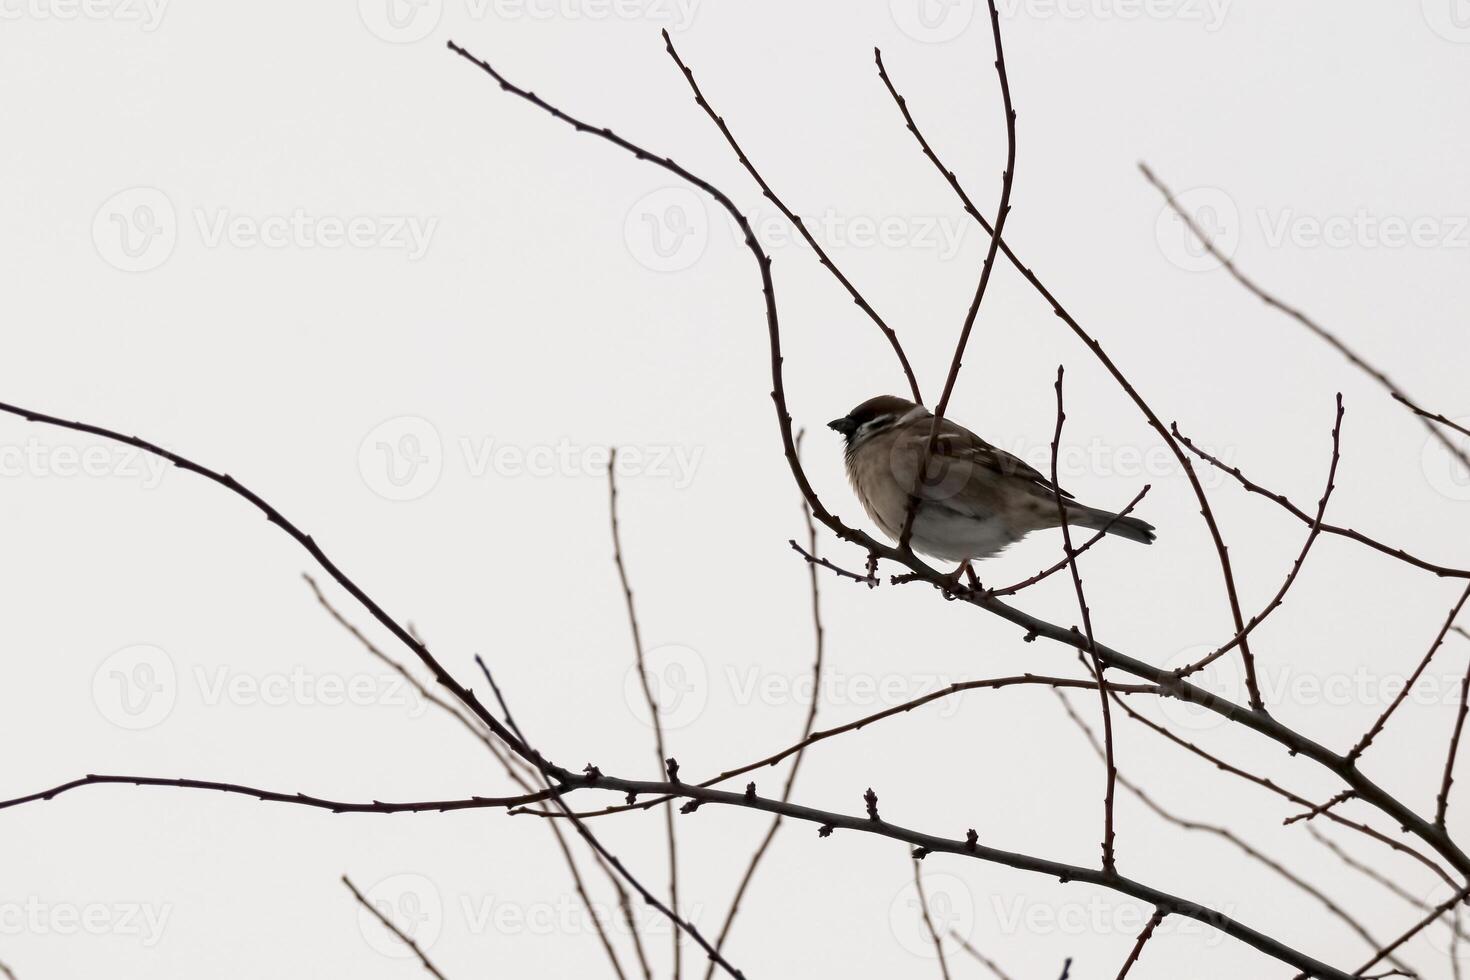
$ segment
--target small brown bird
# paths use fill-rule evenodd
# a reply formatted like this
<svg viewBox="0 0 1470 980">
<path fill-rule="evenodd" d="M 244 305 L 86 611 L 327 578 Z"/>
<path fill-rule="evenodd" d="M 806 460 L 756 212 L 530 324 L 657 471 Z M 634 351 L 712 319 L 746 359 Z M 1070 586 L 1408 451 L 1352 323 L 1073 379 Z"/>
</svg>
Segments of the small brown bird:
<svg viewBox="0 0 1470 980">
<path fill-rule="evenodd" d="M 946 419 L 941 424 L 929 469 L 929 480 L 916 491 L 919 501 L 910 543 L 916 551 L 944 560 L 961 562 L 961 571 L 971 560 L 992 556 L 1035 530 L 1061 526 L 1057 495 L 1063 500 L 1069 525 L 1101 530 L 1149 545 L 1155 539 L 1153 526 L 1141 520 L 1082 505 L 1023 460 L 993 446 L 966 429 Z M 898 541 L 907 516 L 910 498 L 934 418 L 927 409 L 901 397 L 886 395 L 868 399 L 828 426 L 846 437 L 846 473 L 866 512 L 888 537 Z"/>
</svg>

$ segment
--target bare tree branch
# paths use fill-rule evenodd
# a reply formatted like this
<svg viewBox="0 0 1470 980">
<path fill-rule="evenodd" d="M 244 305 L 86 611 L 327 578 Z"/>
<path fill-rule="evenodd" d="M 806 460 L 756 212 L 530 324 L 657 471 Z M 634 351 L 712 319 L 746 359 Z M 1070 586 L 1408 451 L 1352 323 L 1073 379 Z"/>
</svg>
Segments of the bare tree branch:
<svg viewBox="0 0 1470 980">
<path fill-rule="evenodd" d="M 956 932 L 952 931 L 948 934 L 964 951 L 983 965 L 995 976 L 996 980 L 1013 980 L 998 965 L 983 954 Z"/>
<path fill-rule="evenodd" d="M 674 46 L 669 32 L 666 28 L 662 33 L 667 52 L 680 69 L 694 95 L 696 103 L 716 125 L 744 168 L 759 186 L 765 198 L 773 204 L 798 231 L 816 255 L 820 262 L 845 289 L 858 307 L 869 317 L 882 333 L 896 355 L 915 402 L 921 404 L 923 400 L 919 385 L 906 354 L 895 332 L 835 264 L 799 215 L 792 211 L 777 195 L 751 161 L 725 122 L 706 100 L 690 69 L 681 58 Z"/>
<path fill-rule="evenodd" d="M 1398 548 L 1383 543 L 1354 529 L 1323 523 L 1320 527 L 1321 532 L 1346 538 L 1440 577 L 1465 579 L 1470 577 L 1470 570 L 1435 564 Z M 1200 448 L 1176 429 L 1175 433 L 1180 442 L 1194 454 L 1221 472 L 1230 476 L 1248 492 L 1257 494 L 1271 500 L 1309 526 L 1315 523 L 1313 518 L 1284 495 L 1270 490 L 1248 478 L 1239 467 L 1230 465 Z"/>
<path fill-rule="evenodd" d="M 436 968 L 416 942 L 401 930 L 366 898 L 345 874 L 340 878 L 359 904 L 368 911 L 399 940 L 407 946 L 427 972 L 440 980 L 446 980 L 443 974 Z"/>
<path fill-rule="evenodd" d="M 1124 980 L 1141 955 L 1144 947 L 1149 941 L 1167 913 L 1160 910 L 1156 910 L 1140 934 L 1128 958 L 1123 965 L 1116 980 Z"/>
<path fill-rule="evenodd" d="M 920 504 L 919 491 L 929 478 L 929 467 L 938 442 L 939 433 L 962 366 L 964 355 L 996 262 L 1003 229 L 1009 216 L 1016 161 L 1016 113 L 1013 107 L 999 22 L 999 15 L 995 0 L 989 0 L 988 4 L 992 29 L 996 68 L 1002 99 L 1007 140 L 1006 164 L 1001 177 L 1001 192 L 994 222 L 994 228 L 975 293 L 968 310 L 955 346 L 942 394 L 935 408 L 926 445 L 909 491 L 908 507 L 898 542 L 900 551 L 908 551 Z"/>
<path fill-rule="evenodd" d="M 819 707 L 825 648 L 825 632 L 821 612 L 819 579 L 815 563 L 808 563 L 807 567 L 814 640 L 814 654 L 812 670 L 812 700 L 807 712 L 802 732 L 803 743 L 812 736 Z M 761 863 L 781 825 L 783 817 L 779 814 L 774 817 L 751 859 L 736 889 L 722 927 L 715 943 L 716 949 L 722 949 L 740 909 L 742 901 Z M 804 753 L 804 747 L 795 752 L 780 799 L 787 803 L 791 798 Z M 815 556 L 817 549 L 817 532 L 810 510 L 803 499 L 802 510 L 811 555 Z M 797 435 L 798 452 L 805 434 L 804 430 Z M 713 976 L 713 964 L 706 972 L 706 980 Z"/>
<path fill-rule="evenodd" d="M 348 802 L 331 800 L 299 793 L 284 793 L 224 782 L 140 776 L 89 774 L 39 792 L 0 801 L 0 810 L 41 801 L 48 801 L 60 795 L 86 786 L 107 785 L 127 785 L 219 791 L 228 794 L 250 796 L 265 802 L 275 802 L 325 810 L 335 813 L 365 813 L 384 814 L 414 812 L 447 812 L 459 810 L 515 807 L 555 798 L 567 791 L 561 787 L 507 797 L 472 797 L 461 799 L 402 802 Z"/>
<path fill-rule="evenodd" d="M 1115 794 L 1118 775 L 1115 760 L 1112 719 L 1108 686 L 1105 675 L 1105 668 L 1097 653 L 1090 608 L 1087 602 L 1071 536 L 1065 500 L 1058 491 L 1055 496 L 1066 558 L 1074 587 L 1087 642 L 1086 653 L 1091 661 L 1091 669 L 1097 681 L 1102 711 L 1105 774 L 1104 833 L 1102 844 L 1102 867 L 1105 872 L 1115 872 Z M 1058 463 L 1062 431 L 1066 417 L 1063 396 L 1064 368 L 1059 365 L 1055 385 L 1057 410 L 1055 431 L 1051 449 L 1051 470 L 1052 486 L 1059 487 Z"/>
<path fill-rule="evenodd" d="M 1265 304 L 1287 315 L 1334 348 L 1352 364 L 1374 379 L 1392 395 L 1425 418 L 1425 426 L 1466 468 L 1470 470 L 1470 457 L 1426 420 L 1432 417 L 1414 407 L 1400 388 L 1382 371 L 1372 366 L 1336 336 L 1297 308 L 1287 304 L 1264 290 L 1241 272 L 1233 260 L 1221 253 L 1213 241 L 1196 222 L 1194 216 L 1180 207 L 1175 196 L 1151 170 L 1146 164 L 1140 163 L 1139 168 L 1147 181 L 1164 196 L 1167 206 L 1182 219 L 1193 235 L 1232 278 Z"/>
<path fill-rule="evenodd" d="M 1369 730 L 1346 756 L 1348 763 L 1354 763 L 1371 744 L 1387 723 L 1390 718 L 1407 697 L 1443 643 L 1456 618 L 1470 597 L 1470 585 L 1467 585 L 1452 608 L 1445 622 L 1425 656 L 1395 698 Z"/>
<path fill-rule="evenodd" d="M 943 980 L 951 980 L 942 940 L 936 929 L 928 908 L 927 897 L 923 886 L 921 866 L 922 858 L 915 856 L 911 858 L 913 870 L 914 883 L 922 921 L 934 947 L 937 961 Z"/>
<path fill-rule="evenodd" d="M 976 207 L 953 172 L 944 166 L 915 123 L 906 101 L 899 93 L 887 73 L 880 50 L 874 51 L 880 77 L 899 108 L 907 128 L 914 136 L 924 153 L 945 178 L 960 200 L 965 210 L 986 232 L 999 241 L 1000 250 L 1051 307 L 1053 311 L 1093 353 L 1169 448 L 1184 471 L 1199 504 L 1201 513 L 1216 549 L 1232 617 L 1237 634 L 1245 630 L 1245 626 L 1228 551 L 1204 489 L 1189 458 L 1157 414 L 1101 346 L 1062 305 L 1031 270 L 1024 265 L 1004 240 L 998 228 L 989 223 Z M 1259 712 L 1263 707 L 1248 639 L 1240 643 L 1250 705 Z"/>
<path fill-rule="evenodd" d="M 1137 783 L 1120 774 L 1118 782 L 1149 810 L 1161 819 L 1186 831 L 1210 834 L 1224 840 L 1292 885 L 1315 899 L 1362 938 L 1373 949 L 1381 948 L 1381 944 L 1364 925 L 1348 913 L 1329 895 L 1291 871 L 1278 861 L 1263 853 L 1227 827 L 1182 817 L 1164 807 Z M 1099 759 L 1105 758 L 1103 750 L 1091 728 L 1072 706 L 1069 699 L 1060 691 L 1054 691 L 1055 695 L 1069 718 L 1082 733 Z"/>
<path fill-rule="evenodd" d="M 1299 554 L 1277 592 L 1263 610 L 1250 620 L 1245 628 L 1217 650 L 1179 672 L 1179 676 L 1188 676 L 1206 667 L 1238 645 L 1281 605 L 1304 565 L 1307 555 L 1323 530 L 1323 521 L 1328 502 L 1334 490 L 1341 452 L 1341 426 L 1344 413 L 1343 396 L 1339 392 L 1336 397 L 1336 414 L 1331 436 L 1332 446 L 1327 481 L 1307 537 Z M 1176 436 L 1179 431 L 1174 427 Z"/>
<path fill-rule="evenodd" d="M 635 664 L 654 735 L 657 766 L 656 771 L 663 771 L 669 756 L 664 736 L 661 708 L 653 694 L 649 679 L 641 633 L 632 591 L 624 562 L 618 515 L 618 494 L 616 482 L 617 449 L 612 448 L 607 469 L 610 523 L 616 569 L 624 598 L 634 648 Z M 679 908 L 679 885 L 676 830 L 672 811 L 666 808 L 664 814 L 669 872 L 669 905 L 676 913 Z M 682 949 L 680 932 L 673 930 L 673 980 L 679 980 L 682 974 Z"/>
</svg>

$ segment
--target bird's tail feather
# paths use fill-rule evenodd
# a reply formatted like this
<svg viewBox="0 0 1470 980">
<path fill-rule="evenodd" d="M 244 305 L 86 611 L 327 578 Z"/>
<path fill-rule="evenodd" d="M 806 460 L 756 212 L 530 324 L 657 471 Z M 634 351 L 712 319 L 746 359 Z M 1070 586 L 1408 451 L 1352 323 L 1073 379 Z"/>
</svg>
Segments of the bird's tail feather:
<svg viewBox="0 0 1470 980">
<path fill-rule="evenodd" d="M 1129 516 L 1121 516 L 1107 511 L 1076 504 L 1069 503 L 1067 509 L 1068 522 L 1078 526 L 1098 530 L 1105 530 L 1109 533 L 1145 544 L 1152 544 L 1155 540 L 1155 528 L 1145 521 Z"/>
</svg>

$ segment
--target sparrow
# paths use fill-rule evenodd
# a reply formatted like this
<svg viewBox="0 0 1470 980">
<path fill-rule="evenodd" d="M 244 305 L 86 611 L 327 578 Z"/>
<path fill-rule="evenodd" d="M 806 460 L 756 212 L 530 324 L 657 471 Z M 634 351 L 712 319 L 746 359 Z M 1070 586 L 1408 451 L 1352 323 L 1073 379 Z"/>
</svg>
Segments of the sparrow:
<svg viewBox="0 0 1470 980">
<path fill-rule="evenodd" d="M 1083 505 L 1031 466 L 946 418 L 941 422 L 929 468 L 929 479 L 917 489 L 918 502 L 910 542 L 913 550 L 941 560 L 960 562 L 956 577 L 974 560 L 993 556 L 1031 532 L 1060 526 L 1059 498 L 1069 525 L 1100 530 L 1149 545 L 1155 540 L 1154 527 L 1142 520 Z M 888 537 L 900 540 L 934 417 L 922 406 L 898 396 L 883 395 L 866 400 L 827 426 L 845 437 L 845 472 L 867 514 Z"/>
</svg>

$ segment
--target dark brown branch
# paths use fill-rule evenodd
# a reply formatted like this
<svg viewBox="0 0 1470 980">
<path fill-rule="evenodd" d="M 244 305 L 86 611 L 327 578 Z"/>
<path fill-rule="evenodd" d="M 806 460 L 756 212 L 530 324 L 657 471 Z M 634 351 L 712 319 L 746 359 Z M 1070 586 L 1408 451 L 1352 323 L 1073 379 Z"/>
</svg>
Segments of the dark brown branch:
<svg viewBox="0 0 1470 980">
<path fill-rule="evenodd" d="M 1391 396 L 1422 418 L 1432 421 L 1467 436 L 1470 436 L 1470 430 L 1456 422 L 1438 413 L 1432 413 L 1420 407 L 1401 392 L 1393 391 Z M 1461 461 L 1466 462 L 1465 457 L 1457 452 Z"/>
<path fill-rule="evenodd" d="M 1102 844 L 1102 867 L 1105 872 L 1115 873 L 1115 798 L 1118 775 L 1116 766 L 1109 692 L 1105 674 L 1105 667 L 1098 656 L 1090 609 L 1085 596 L 1081 575 L 1076 560 L 1077 553 L 1073 546 L 1065 499 L 1058 492 L 1055 496 L 1066 560 L 1069 568 L 1086 637 L 1086 652 L 1091 661 L 1091 669 L 1097 681 L 1102 711 L 1105 774 L 1104 833 Z M 1059 365 L 1055 386 L 1057 411 L 1055 431 L 1051 449 L 1051 478 L 1053 487 L 1059 487 L 1058 464 L 1062 431 L 1066 417 L 1063 395 L 1064 368 Z"/>
<path fill-rule="evenodd" d="M 722 191 L 666 157 L 657 156 L 606 129 L 592 127 L 512 83 L 487 63 L 450 41 L 450 50 L 487 73 L 502 88 L 584 133 L 592 134 L 686 181 L 708 194 L 740 226 L 761 278 L 769 346 L 773 404 L 787 464 L 793 478 L 816 518 L 841 538 L 862 546 L 870 557 L 894 560 L 939 587 L 946 586 L 948 578 L 918 559 L 911 551 L 891 547 L 843 523 L 822 505 L 797 457 L 785 392 L 780 327 L 769 258 L 756 239 L 748 220 Z M 1360 797 L 1433 847 L 1461 872 L 1470 875 L 1470 858 L 1446 834 L 1382 789 L 1331 750 L 1274 721 L 1262 710 L 1249 710 L 1170 676 L 1164 671 L 1099 644 L 1098 655 L 1109 666 L 1162 685 L 1175 696 L 1236 721 L 1331 770 L 1360 792 Z M 1203 505 L 1201 510 L 1209 510 L 1194 470 L 1173 437 L 1104 352 L 1060 306 L 1030 270 L 1019 264 L 1002 241 L 1001 248 L 1092 350 L 1175 451 Z M 1082 637 L 994 599 L 971 593 L 961 598 L 1024 629 L 1026 633 L 1079 649 Z M 1219 555 L 1231 595 L 1228 553 L 1220 546 Z M 1238 625 L 1243 628 L 1237 602 L 1232 603 Z"/>
<path fill-rule="evenodd" d="M 1362 924 L 1336 903 L 1332 897 L 1259 850 L 1226 827 L 1181 817 L 1162 806 L 1144 788 L 1121 774 L 1118 782 L 1153 813 L 1161 819 L 1186 831 L 1210 834 L 1224 840 L 1292 885 L 1314 898 L 1364 940 L 1370 948 L 1378 948 L 1382 945 Z M 1058 691 L 1056 695 L 1068 717 L 1083 734 L 1099 760 L 1104 758 L 1103 749 L 1090 727 L 1073 708 L 1068 698 Z"/>
<path fill-rule="evenodd" d="M 1470 584 L 1461 593 L 1430 648 L 1416 669 L 1395 698 L 1369 730 L 1346 756 L 1348 763 L 1354 763 L 1372 743 L 1394 713 L 1407 697 L 1443 643 L 1461 610 L 1470 598 Z"/>
<path fill-rule="evenodd" d="M 446 980 L 443 974 L 434 966 L 425 953 L 414 940 L 402 931 L 361 893 L 345 874 L 340 878 L 358 903 L 370 913 L 398 939 L 408 947 L 426 971 L 439 980 Z"/>
<path fill-rule="evenodd" d="M 1102 347 L 1061 304 L 1032 271 L 1022 263 L 1000 234 L 1000 229 L 991 225 L 976 207 L 953 172 L 944 166 L 915 123 L 906 101 L 899 93 L 886 72 L 881 53 L 874 49 L 880 77 L 899 108 L 907 128 L 914 136 L 924 153 L 944 177 L 959 198 L 965 210 L 994 239 L 999 240 L 1000 250 L 1049 305 L 1055 313 L 1092 352 L 1144 416 L 1150 426 L 1158 433 L 1179 463 L 1189 481 L 1216 549 L 1232 617 L 1236 632 L 1242 632 L 1245 626 L 1229 554 L 1206 494 L 1191 461 L 1159 417 Z M 1250 705 L 1258 711 L 1264 710 L 1248 639 L 1240 643 Z"/>
<path fill-rule="evenodd" d="M 789 757 L 802 752 L 809 746 L 833 737 L 862 729 L 875 722 L 969 690 L 998 689 L 1021 685 L 1043 685 L 1058 688 L 1097 689 L 1095 681 L 1079 679 L 1026 674 L 1008 677 L 955 683 L 904 703 L 887 708 L 834 728 L 815 732 L 803 740 L 762 759 L 728 770 L 697 784 L 705 789 L 762 768 L 774 766 Z M 587 818 L 604 816 L 650 808 L 670 802 L 673 797 L 662 797 L 596 811 L 578 812 L 577 816 Z M 1109 691 L 1114 694 L 1161 694 L 1160 689 L 1152 685 L 1110 684 Z M 556 817 L 555 813 L 543 810 L 525 810 L 520 812 L 543 817 Z"/>
<path fill-rule="evenodd" d="M 842 578 L 846 578 L 873 588 L 878 586 L 881 582 L 870 572 L 862 575 L 843 569 L 825 558 L 818 556 L 802 547 L 793 539 L 788 539 L 790 546 L 810 564 L 827 568 Z"/>
<path fill-rule="evenodd" d="M 1457 887 L 1456 881 L 1439 865 L 1419 851 L 1363 823 L 1340 816 L 1324 805 L 1316 804 L 1302 796 L 1283 787 L 1271 780 L 1230 764 L 1144 716 L 1116 696 L 1116 686 L 1112 686 L 1114 702 L 1134 720 L 1178 746 L 1205 760 L 1218 769 L 1257 785 L 1297 805 L 1317 809 L 1334 822 L 1354 830 L 1388 847 L 1396 852 L 1412 858 L 1434 873 L 1449 886 Z"/>
<path fill-rule="evenodd" d="M 16 976 L 9 966 L 2 962 L 0 962 L 0 976 L 3 976 L 7 980 L 17 980 Z"/>
<path fill-rule="evenodd" d="M 358 641 L 369 654 L 389 666 L 409 683 L 426 700 L 454 718 L 483 744 L 512 780 L 527 793 L 535 792 L 527 773 L 533 774 L 542 785 L 549 786 L 544 777 L 520 757 L 507 754 L 498 742 L 489 736 L 483 726 L 477 724 L 451 704 L 430 691 L 403 665 L 380 649 L 330 603 L 309 574 L 302 574 L 319 604 L 333 620 Z M 615 975 L 622 980 L 626 975 L 601 918 L 597 915 L 576 860 L 559 826 L 551 822 L 549 827 L 571 875 L 574 887 L 588 914 Z M 652 980 L 640 934 L 636 926 L 627 893 L 617 875 L 593 849 L 592 854 L 614 889 L 646 980 Z M 409 623 L 408 628 L 417 641 L 424 642 Z"/>
<path fill-rule="evenodd" d="M 624 561 L 618 514 L 618 494 L 616 482 L 617 449 L 612 448 L 607 469 L 610 523 L 614 561 L 627 612 L 640 684 L 653 729 L 656 754 L 656 771 L 661 771 L 669 757 L 664 736 L 661 707 L 653 695 L 649 680 L 640 628 L 633 595 Z M 679 908 L 677 841 L 673 811 L 666 807 L 664 814 L 669 872 L 669 907 L 676 913 Z M 682 974 L 682 951 L 679 932 L 675 930 L 672 935 L 673 951 L 673 979 L 678 980 Z"/>
<path fill-rule="evenodd" d="M 807 566 L 814 642 L 814 654 L 812 670 L 812 699 L 807 712 L 802 731 L 802 741 L 806 741 L 812 735 L 819 708 L 825 649 L 825 632 L 821 612 L 819 578 L 816 564 L 809 562 Z M 741 906 L 742 901 L 760 865 L 781 825 L 783 819 L 779 814 L 774 817 L 751 859 L 736 889 L 722 927 L 714 946 L 722 950 Z M 797 776 L 804 754 L 804 749 L 799 749 L 794 756 L 780 798 L 782 802 L 790 802 Z M 815 556 L 817 551 L 817 531 L 809 508 L 803 499 L 802 510 L 811 555 Z M 713 964 L 706 972 L 705 980 L 710 980 L 713 974 Z M 797 435 L 798 450 L 805 434 L 804 430 Z"/>
<path fill-rule="evenodd" d="M 1308 832 L 1319 843 L 1325 847 L 1345 865 L 1363 875 L 1386 889 L 1405 902 L 1417 909 L 1427 912 L 1431 907 L 1426 901 L 1412 894 L 1394 881 L 1375 869 L 1356 859 L 1337 844 L 1313 827 L 1308 827 Z M 1456 939 L 1461 940 L 1468 938 L 1457 918 L 1451 927 Z"/>
<path fill-rule="evenodd" d="M 1347 980 L 1349 975 L 1211 908 L 1143 884 L 1122 875 L 990 847 L 973 838 L 941 838 L 869 816 L 826 811 L 760 796 L 701 787 L 682 782 L 652 782 L 599 774 L 594 783 L 586 779 L 564 788 L 563 793 L 592 789 L 639 795 L 667 795 L 698 801 L 702 805 L 724 805 L 779 814 L 830 830 L 842 829 L 892 839 L 931 853 L 947 853 L 1036 873 L 1065 882 L 1080 882 L 1104 887 L 1172 913 L 1199 921 L 1265 954 L 1323 980 Z M 645 900 L 682 927 L 713 956 L 719 956 L 693 925 L 677 917 L 641 884 L 585 829 L 584 822 L 572 816 L 574 826 L 636 889 Z M 181 786 L 180 781 L 170 780 L 127 780 L 150 786 Z M 738 977 L 743 975 L 726 964 L 727 971 Z M 55 792 L 26 798 L 32 800 L 47 797 Z M 211 783 L 202 788 L 219 788 Z"/>
<path fill-rule="evenodd" d="M 1230 465 L 1200 448 L 1175 428 L 1175 432 L 1180 442 L 1194 454 L 1221 472 L 1231 477 L 1247 491 L 1271 500 L 1310 527 L 1315 519 L 1284 495 L 1268 489 L 1248 478 L 1239 467 Z M 1470 578 L 1470 570 L 1436 564 L 1379 541 L 1354 529 L 1323 523 L 1321 532 L 1349 539 L 1405 563 L 1445 578 Z"/>
<path fill-rule="evenodd" d="M 919 492 L 929 477 L 929 467 L 938 442 L 939 433 L 961 369 L 966 349 L 994 268 L 1001 240 L 1001 235 L 1009 215 L 1016 160 L 1016 113 L 1013 107 L 1005 61 L 996 0 L 988 0 L 995 55 L 994 67 L 998 76 L 1003 106 L 1007 143 L 1006 163 L 1002 174 L 1000 199 L 997 208 L 993 234 L 983 264 L 978 284 L 957 340 L 941 396 L 935 408 L 926 445 L 909 492 L 908 507 L 898 542 L 900 551 L 908 551 L 920 503 Z"/>
<path fill-rule="evenodd" d="M 923 400 L 919 385 L 906 354 L 895 332 L 837 266 L 808 228 L 804 220 L 787 206 L 774 191 L 746 154 L 721 115 L 717 113 L 705 98 L 691 70 L 682 59 L 673 45 L 669 31 L 665 29 L 662 33 L 667 52 L 680 69 L 694 95 L 696 103 L 716 125 L 744 168 L 759 186 L 765 198 L 771 202 L 799 232 L 818 258 L 820 262 L 845 289 L 856 304 L 877 326 L 893 350 L 898 360 L 915 402 L 921 404 Z"/>
<path fill-rule="evenodd" d="M 1341 454 L 1341 427 L 1344 414 L 1343 396 L 1339 392 L 1336 396 L 1336 413 L 1331 435 L 1331 453 L 1326 484 L 1303 547 L 1277 592 L 1263 610 L 1250 620 L 1245 629 L 1237 634 L 1228 642 L 1207 656 L 1180 671 L 1179 676 L 1188 676 L 1204 668 L 1237 646 L 1283 603 L 1288 592 L 1296 580 L 1313 545 L 1321 534 L 1326 508 L 1333 492 Z M 1176 425 L 1173 432 L 1178 436 L 1178 430 Z"/>
<path fill-rule="evenodd" d="M 922 881 L 921 860 L 915 856 L 912 861 L 915 890 L 920 909 L 922 921 L 934 947 L 937 960 L 943 980 L 951 980 L 942 940 L 936 929 L 928 907 L 927 898 Z"/>
<path fill-rule="evenodd" d="M 364 813 L 385 814 L 411 812 L 446 812 L 459 810 L 516 807 L 558 797 L 565 789 L 552 789 L 506 797 L 473 797 L 462 799 L 394 803 L 375 800 L 367 803 L 338 801 L 297 793 L 283 793 L 236 784 L 215 781 L 138 776 L 90 774 L 36 793 L 0 801 L 0 810 L 40 801 L 48 801 L 64 793 L 87 786 L 106 785 L 128 785 L 206 790 L 253 797 L 266 802 L 274 802 L 327 810 L 334 813 Z"/>
<path fill-rule="evenodd" d="M 1362 977 L 1368 969 L 1387 959 L 1398 949 L 1470 895 L 1470 889 L 1462 889 L 1449 899 L 1432 909 L 1426 916 L 1393 942 L 1379 950 L 1375 955 L 1354 973 L 1354 977 Z"/>
<path fill-rule="evenodd" d="M 1286 818 L 1283 822 L 1284 827 L 1298 822 L 1310 821 L 1339 805 L 1354 798 L 1356 794 L 1351 789 L 1339 793 L 1330 799 L 1309 809 L 1305 812 Z"/>
<path fill-rule="evenodd" d="M 1198 224 L 1192 215 L 1180 207 L 1172 191 L 1144 164 L 1140 162 L 1139 167 L 1146 180 L 1163 195 L 1169 208 L 1182 219 L 1190 231 L 1213 258 L 1217 260 L 1232 278 L 1265 304 L 1287 315 L 1338 351 L 1352 364 L 1375 380 L 1397 399 L 1424 417 L 1426 427 L 1466 468 L 1470 470 L 1470 457 L 1427 420 L 1434 417 L 1417 409 L 1398 386 L 1381 370 L 1372 366 L 1336 336 L 1297 308 L 1287 304 L 1263 289 L 1240 271 L 1234 261 L 1219 251 L 1212 240 Z"/>
<path fill-rule="evenodd" d="M 1006 587 L 986 590 L 986 594 L 992 597 L 1001 597 L 1013 595 L 1034 585 L 1069 566 L 1069 559 L 1065 557 L 1046 569 L 1028 578 Z M 1090 538 L 1075 550 L 1075 557 L 1085 553 L 1095 544 L 1104 538 L 1115 523 L 1131 513 L 1151 489 L 1151 485 L 1145 485 L 1126 506 Z"/>
<path fill-rule="evenodd" d="M 1470 706 L 1470 666 L 1467 666 L 1467 672 L 1460 687 L 1459 707 L 1450 743 L 1437 802 L 1436 823 L 1441 828 L 1445 827 L 1455 764 L 1461 738 Z"/>
<path fill-rule="evenodd" d="M 560 796 L 553 799 L 570 821 L 576 831 L 641 897 L 645 903 L 656 910 L 675 925 L 674 933 L 676 941 L 680 930 L 693 938 L 708 955 L 710 959 L 738 980 L 745 980 L 743 973 L 737 969 L 710 944 L 692 921 L 680 916 L 676 909 L 664 904 L 600 841 L 573 812 Z M 506 723 L 522 741 L 526 741 L 501 690 L 482 659 L 477 657 L 477 662 L 483 672 L 506 719 Z M 627 780 L 607 779 L 593 766 L 589 764 L 581 785 L 588 787 L 622 788 L 629 792 L 634 783 Z M 673 781 L 677 767 L 670 758 L 669 765 L 672 786 L 681 785 Z M 541 772 L 549 783 L 548 767 Z"/>
<path fill-rule="evenodd" d="M 1166 915 L 1162 910 L 1156 910 L 1140 934 L 1128 958 L 1123 965 L 1116 980 L 1125 980 L 1132 967 L 1138 962 L 1143 950 Z"/>
</svg>

